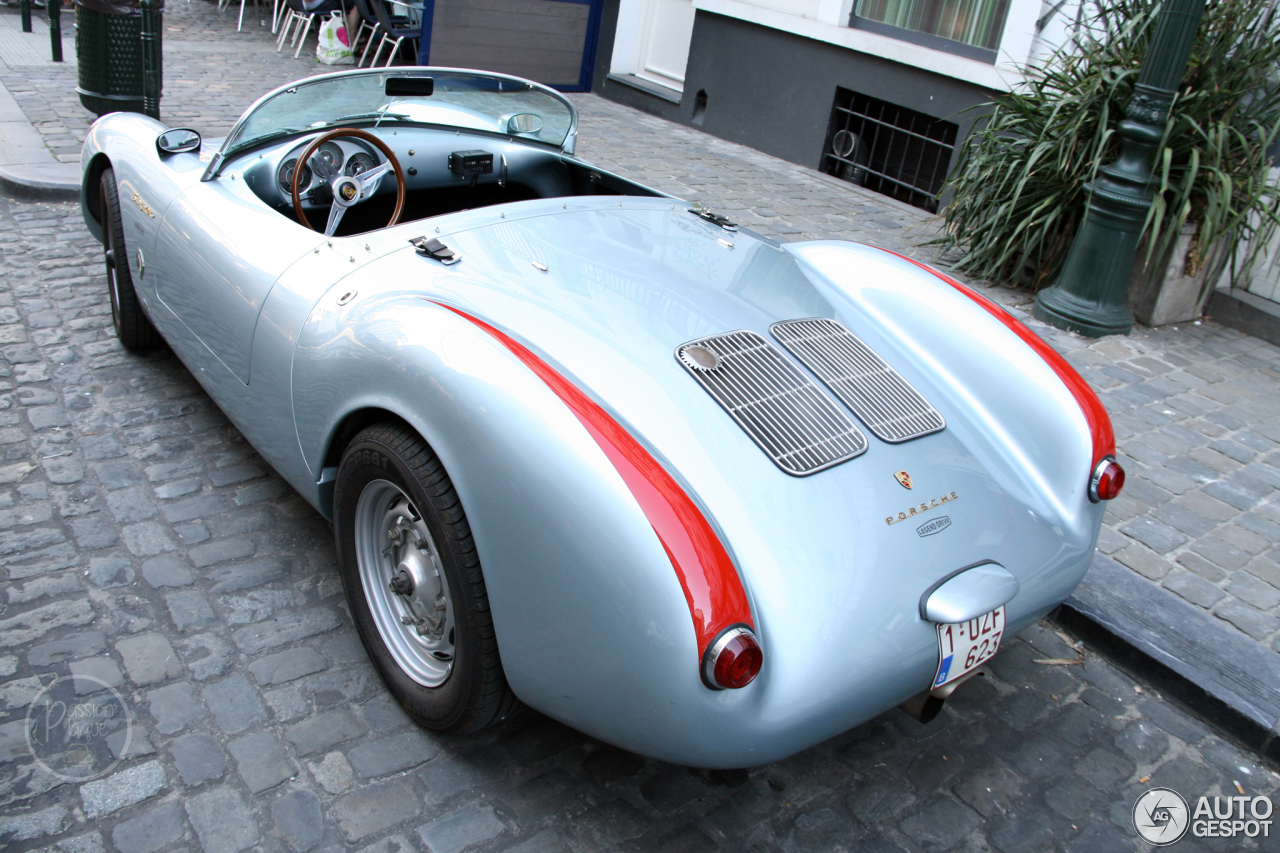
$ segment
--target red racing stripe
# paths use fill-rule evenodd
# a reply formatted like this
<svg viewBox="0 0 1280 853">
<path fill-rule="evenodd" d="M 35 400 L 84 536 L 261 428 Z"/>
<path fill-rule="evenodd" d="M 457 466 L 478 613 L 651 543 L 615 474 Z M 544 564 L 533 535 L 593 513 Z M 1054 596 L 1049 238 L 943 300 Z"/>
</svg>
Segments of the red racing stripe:
<svg viewBox="0 0 1280 853">
<path fill-rule="evenodd" d="M 1093 390 L 1066 360 L 1035 333 L 1004 309 L 955 279 L 924 263 L 888 249 L 879 249 L 905 260 L 931 273 L 972 300 L 1016 334 L 1042 358 L 1060 378 L 1075 398 L 1083 413 L 1091 433 L 1093 448 L 1091 472 L 1102 459 L 1115 453 L 1114 431 L 1108 414 Z"/>
<path fill-rule="evenodd" d="M 497 328 L 452 306 L 436 302 L 493 336 L 539 377 L 568 406 L 610 460 L 634 496 L 665 549 L 678 578 L 688 604 L 698 642 L 699 666 L 708 645 L 726 628 L 736 624 L 754 625 L 747 597 L 736 569 L 719 539 L 697 506 L 661 465 L 601 407 L 529 349 Z"/>
</svg>

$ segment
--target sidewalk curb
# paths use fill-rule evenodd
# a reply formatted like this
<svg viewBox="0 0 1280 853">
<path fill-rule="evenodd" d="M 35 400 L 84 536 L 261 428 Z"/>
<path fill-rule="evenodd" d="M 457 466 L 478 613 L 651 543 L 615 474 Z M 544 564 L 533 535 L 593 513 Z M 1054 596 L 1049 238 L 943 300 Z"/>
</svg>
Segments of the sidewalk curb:
<svg viewBox="0 0 1280 853">
<path fill-rule="evenodd" d="M 1106 556 L 1096 554 L 1086 578 L 1052 617 L 1095 647 L 1115 663 L 1140 675 L 1164 693 L 1199 714 L 1209 723 L 1270 760 L 1280 761 L 1280 657 L 1207 613 L 1163 591 Z"/>
<path fill-rule="evenodd" d="M 15 198 L 26 201 L 77 201 L 80 197 L 79 167 L 72 164 L 60 164 L 50 167 L 10 166 L 0 166 L 0 190 Z"/>
</svg>

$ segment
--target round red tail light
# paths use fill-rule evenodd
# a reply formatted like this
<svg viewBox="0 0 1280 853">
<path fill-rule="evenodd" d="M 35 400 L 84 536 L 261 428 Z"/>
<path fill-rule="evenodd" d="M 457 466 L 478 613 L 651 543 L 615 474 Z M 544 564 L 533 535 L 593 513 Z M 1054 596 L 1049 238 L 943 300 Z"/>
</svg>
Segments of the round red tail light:
<svg viewBox="0 0 1280 853">
<path fill-rule="evenodd" d="M 753 633 L 745 626 L 734 626 L 727 629 L 708 647 L 703 664 L 703 677 L 708 686 L 714 689 L 738 689 L 750 684 L 759 673 L 763 660 L 763 652 Z"/>
<path fill-rule="evenodd" d="M 1115 499 L 1120 493 L 1125 481 L 1125 473 L 1122 467 L 1110 456 L 1100 461 L 1091 478 L 1089 496 L 1093 502 Z"/>
</svg>

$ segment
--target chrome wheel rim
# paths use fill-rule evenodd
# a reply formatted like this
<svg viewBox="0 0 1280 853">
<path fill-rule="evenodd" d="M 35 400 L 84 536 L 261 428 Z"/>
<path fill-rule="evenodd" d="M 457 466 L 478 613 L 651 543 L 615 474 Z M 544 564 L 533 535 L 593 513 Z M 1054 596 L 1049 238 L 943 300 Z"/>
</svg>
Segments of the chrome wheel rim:
<svg viewBox="0 0 1280 853">
<path fill-rule="evenodd" d="M 451 671 L 455 654 L 455 625 L 451 599 L 438 549 L 419 512 L 403 491 L 390 481 L 374 480 L 365 486 L 357 502 L 354 523 L 355 552 L 365 597 L 379 633 L 397 665 L 417 683 L 427 687 L 437 687 L 444 683 Z"/>
</svg>

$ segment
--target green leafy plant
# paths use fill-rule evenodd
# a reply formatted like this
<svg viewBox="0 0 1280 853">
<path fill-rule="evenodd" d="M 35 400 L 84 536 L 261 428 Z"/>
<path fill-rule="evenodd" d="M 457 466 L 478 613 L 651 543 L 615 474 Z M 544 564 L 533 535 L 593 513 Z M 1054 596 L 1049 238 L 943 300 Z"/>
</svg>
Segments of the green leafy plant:
<svg viewBox="0 0 1280 853">
<path fill-rule="evenodd" d="M 1149 47 L 1160 3 L 1149 0 L 1094 0 L 1090 16 L 1072 42 L 1058 50 L 1013 91 L 995 99 L 989 121 L 970 136 L 947 188 L 954 196 L 943 212 L 945 229 L 939 238 L 958 268 L 982 278 L 1041 286 L 1053 281 L 1063 264 L 1087 205 L 1087 182 L 1119 153 L 1118 128 Z M 1280 224 L 1280 189 L 1269 175 L 1267 149 L 1280 135 L 1280 20 L 1274 0 L 1208 0 L 1191 59 L 1153 166 L 1156 195 L 1145 224 L 1146 253 L 1139 264 L 1163 257 L 1186 222 L 1198 226 L 1187 268 L 1191 275 L 1216 241 L 1236 239 L 1241 247 L 1233 256 L 1237 275 L 1253 265 Z"/>
</svg>

